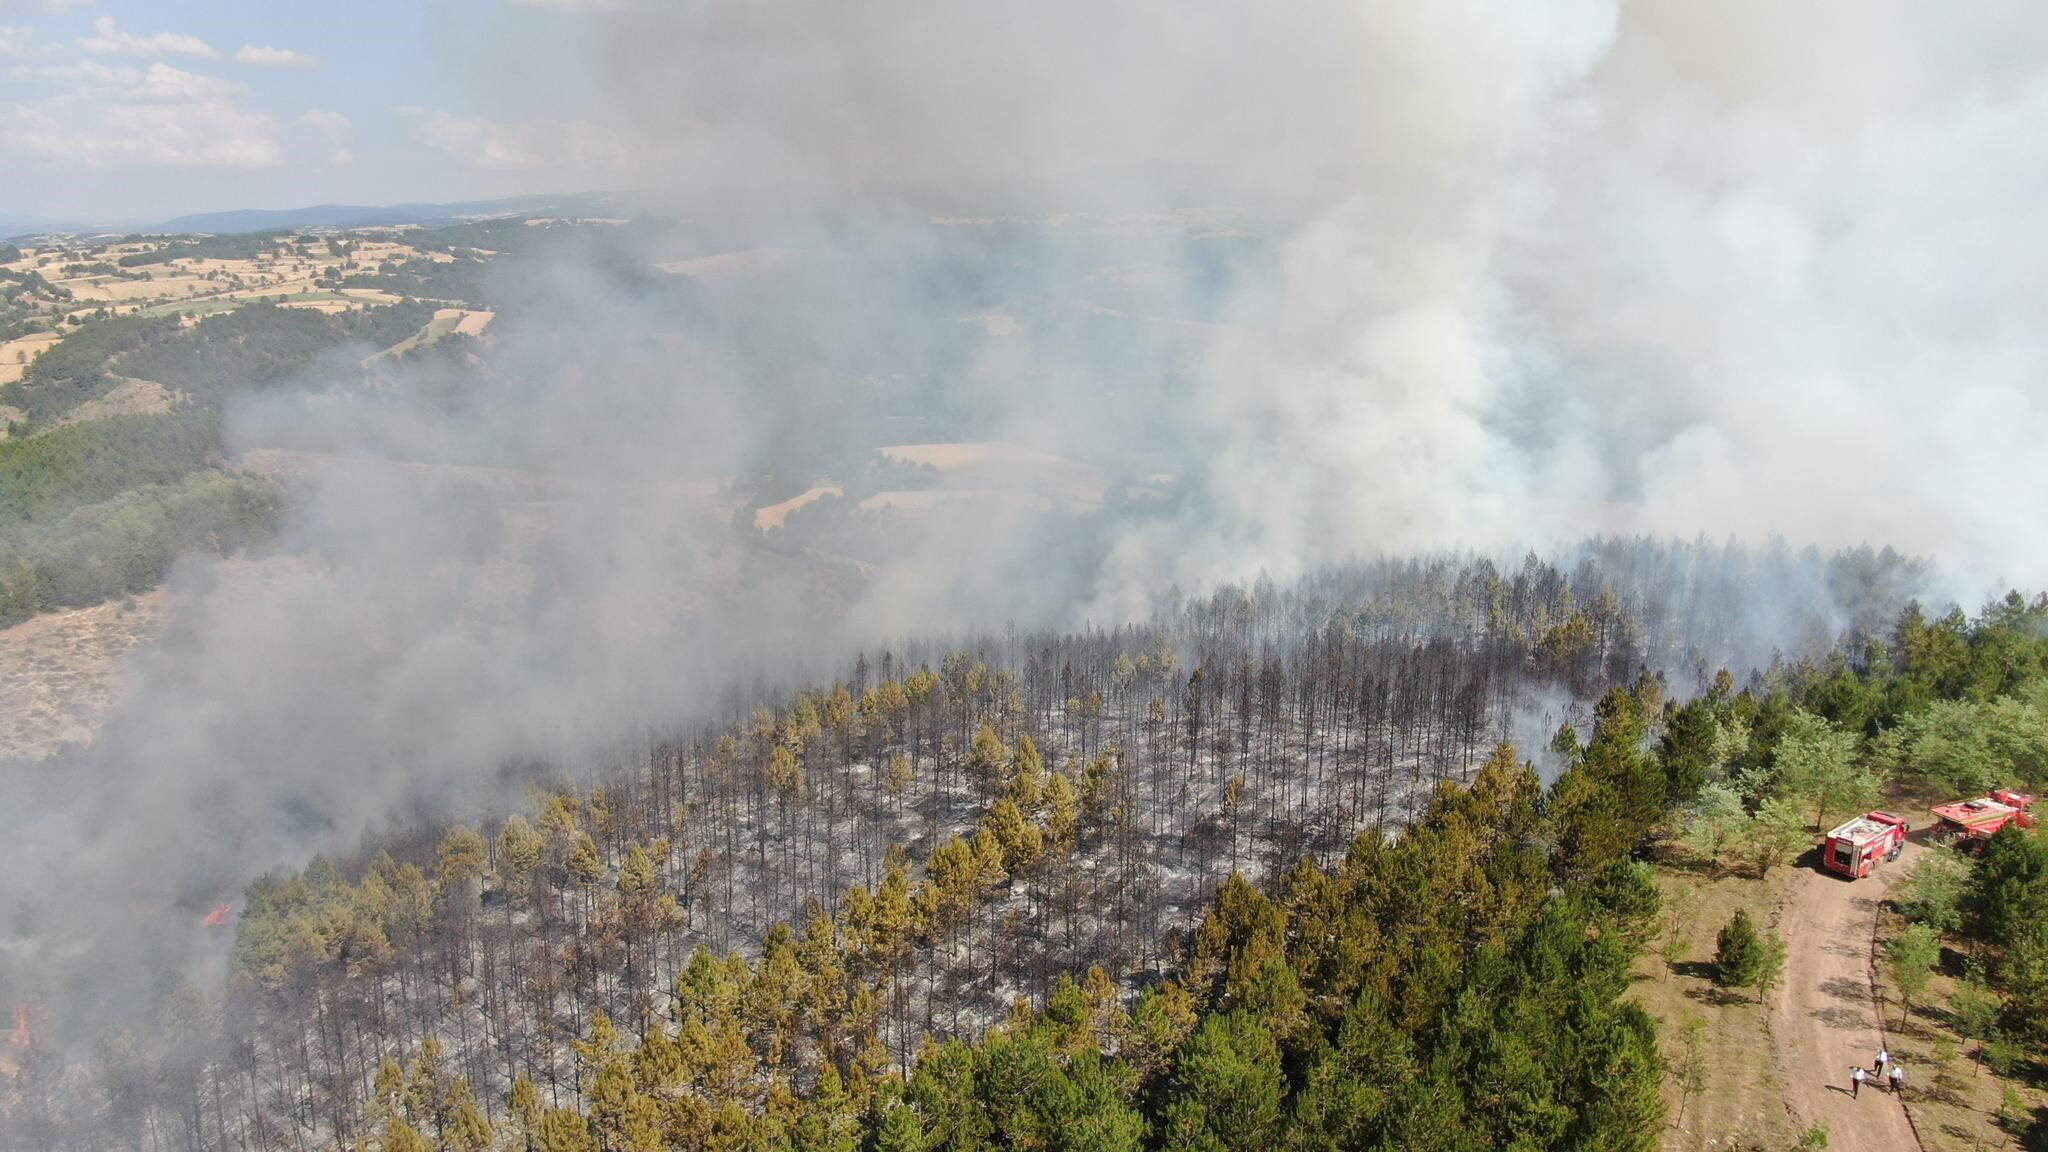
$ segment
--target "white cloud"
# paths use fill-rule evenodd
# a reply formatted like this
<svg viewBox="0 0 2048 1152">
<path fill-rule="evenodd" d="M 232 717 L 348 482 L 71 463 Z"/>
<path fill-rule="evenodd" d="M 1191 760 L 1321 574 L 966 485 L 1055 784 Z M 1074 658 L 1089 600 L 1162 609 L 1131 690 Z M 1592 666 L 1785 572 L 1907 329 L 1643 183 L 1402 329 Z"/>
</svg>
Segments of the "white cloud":
<svg viewBox="0 0 2048 1152">
<path fill-rule="evenodd" d="M 13 152 L 38 163 L 93 168 L 128 166 L 247 169 L 277 166 L 283 160 L 277 127 L 271 116 L 241 107 L 242 86 L 154 62 L 144 69 L 85 60 L 75 65 L 38 69 L 36 77 L 69 82 L 65 90 L 38 101 L 19 103 L 0 113 L 0 154 Z"/>
<path fill-rule="evenodd" d="M 160 32 L 150 36 L 138 36 L 119 30 L 113 17 L 101 16 L 94 21 L 95 35 L 79 39 L 78 44 L 83 50 L 92 54 L 149 57 L 169 55 L 187 55 L 210 59 L 217 58 L 219 54 L 201 38 L 168 32 Z"/>
<path fill-rule="evenodd" d="M 29 55 L 33 38 L 33 29 L 27 26 L 15 25 L 0 25 L 0 57 L 17 56 Z"/>
<path fill-rule="evenodd" d="M 329 110 L 308 110 L 300 119 L 327 151 L 329 163 L 339 166 L 350 164 L 353 160 L 351 143 L 354 125 L 346 115 Z"/>
<path fill-rule="evenodd" d="M 464 117 L 403 106 L 396 111 L 414 122 L 414 138 L 445 156 L 477 168 L 496 170 L 531 170 L 549 168 L 588 170 L 616 169 L 625 166 L 631 154 L 613 129 L 588 121 L 547 118 L 502 122 L 479 117 Z"/>
<path fill-rule="evenodd" d="M 319 67 L 318 57 L 286 48 L 245 44 L 236 51 L 233 58 L 237 63 L 260 66 L 308 69 Z"/>
</svg>

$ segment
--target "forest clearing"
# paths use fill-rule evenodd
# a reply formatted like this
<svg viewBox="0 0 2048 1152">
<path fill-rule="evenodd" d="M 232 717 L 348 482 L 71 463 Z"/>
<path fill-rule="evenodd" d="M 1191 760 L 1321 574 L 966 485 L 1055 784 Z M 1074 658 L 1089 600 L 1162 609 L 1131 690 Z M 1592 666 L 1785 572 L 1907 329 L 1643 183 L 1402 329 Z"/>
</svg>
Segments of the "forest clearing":
<svg viewBox="0 0 2048 1152">
<path fill-rule="evenodd" d="M 84 402 L 52 422 L 51 427 L 62 427 L 116 416 L 158 414 L 170 411 L 179 401 L 178 396 L 154 381 L 131 378 L 121 378 L 108 392 Z"/>
<path fill-rule="evenodd" d="M 137 596 L 131 603 L 109 602 L 90 607 L 47 613 L 0 629 L 0 760 L 42 758 L 68 743 L 89 741 L 119 692 L 122 659 L 160 634 L 166 594 L 160 590 Z"/>
<path fill-rule="evenodd" d="M 1752 995 L 1720 991 L 1712 981 L 1713 933 L 1741 908 L 1760 914 L 1773 906 L 1792 871 L 1788 869 L 1764 882 L 1732 870 L 1713 877 L 1697 862 L 1667 851 L 1658 859 L 1662 906 L 1657 946 L 1637 957 L 1629 999 L 1640 1004 L 1657 1019 L 1666 1072 L 1663 1091 L 1667 1121 L 1660 1144 L 1668 1152 L 1696 1152 L 1730 1145 L 1791 1148 L 1799 1133 L 1786 1106 L 1787 1084 L 1780 1060 L 1759 1055 L 1777 1051 L 1770 1032 L 1770 1010 Z"/>
</svg>

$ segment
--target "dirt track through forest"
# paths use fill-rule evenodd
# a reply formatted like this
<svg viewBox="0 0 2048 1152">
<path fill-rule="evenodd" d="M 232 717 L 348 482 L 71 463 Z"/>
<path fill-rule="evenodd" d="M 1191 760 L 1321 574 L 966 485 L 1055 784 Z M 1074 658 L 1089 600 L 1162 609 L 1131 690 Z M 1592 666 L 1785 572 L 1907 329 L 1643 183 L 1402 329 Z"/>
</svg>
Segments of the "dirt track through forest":
<svg viewBox="0 0 2048 1152">
<path fill-rule="evenodd" d="M 1771 1014 L 1771 1028 L 1793 1118 L 1801 1130 L 1817 1123 L 1828 1129 L 1830 1147 L 1858 1149 L 1916 1149 L 1921 1147 L 1898 1099 L 1867 1084 L 1858 1099 L 1849 1094 L 1851 1066 L 1870 1067 L 1882 1039 L 1872 984 L 1872 943 L 1879 903 L 1906 877 L 1927 849 L 1910 842 L 1899 860 L 1882 866 L 1872 876 L 1851 882 L 1805 861 L 1778 911 L 1777 931 L 1789 944 L 1783 987 Z M 1918 1069 L 1908 1067 L 1908 1093 Z"/>
</svg>

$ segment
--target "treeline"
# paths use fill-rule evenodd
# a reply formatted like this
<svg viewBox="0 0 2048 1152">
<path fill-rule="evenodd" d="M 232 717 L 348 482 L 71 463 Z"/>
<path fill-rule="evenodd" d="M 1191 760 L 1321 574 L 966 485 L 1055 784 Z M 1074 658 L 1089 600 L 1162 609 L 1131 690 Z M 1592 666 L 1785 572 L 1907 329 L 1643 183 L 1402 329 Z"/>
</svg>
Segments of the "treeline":
<svg viewBox="0 0 2048 1152">
<path fill-rule="evenodd" d="M 293 379 L 334 349 L 357 345 L 374 353 L 412 337 L 433 318 L 434 306 L 406 299 L 398 304 L 330 314 L 261 301 L 211 316 L 175 337 L 147 345 L 122 356 L 113 367 L 121 375 L 153 380 L 208 404 L 219 404 L 230 397 Z"/>
<path fill-rule="evenodd" d="M 186 409 L 166 414 L 121 416 L 63 427 L 38 436 L 0 442 L 0 626 L 11 625 L 42 611 L 87 605 L 151 588 L 178 555 L 192 550 L 226 554 L 268 538 L 276 522 L 281 494 L 270 482 L 220 471 L 217 417 L 205 409 Z"/>
<path fill-rule="evenodd" d="M 410 301 L 332 315 L 260 302 L 210 316 L 187 329 L 174 317 L 119 316 L 90 320 L 42 353 L 18 381 L 0 390 L 0 400 L 25 410 L 32 431 L 113 388 L 120 376 L 152 380 L 207 405 L 219 405 L 229 397 L 291 378 L 328 351 L 355 343 L 382 350 L 414 334 L 432 318 L 432 306 Z"/>
<path fill-rule="evenodd" d="M 188 474 L 175 484 L 150 484 L 129 489 L 106 501 L 81 508 L 52 523 L 0 534 L 0 627 L 17 623 L 43 611 L 88 605 L 154 588 L 176 557 L 197 551 L 226 556 L 269 539 L 277 526 L 281 495 L 276 486 L 262 479 L 209 469 Z"/>
<path fill-rule="evenodd" d="M 911 882 L 899 861 L 879 891 L 856 890 L 798 934 L 778 926 L 753 959 L 696 948 L 645 1015 L 629 1023 L 595 1012 L 566 1031 L 569 1059 L 559 1076 L 514 1075 L 504 1090 L 479 1089 L 460 1055 L 470 1038 L 438 1031 L 415 1035 L 339 1085 L 324 1116 L 301 1111 L 270 1079 L 271 1061 L 299 1058 L 237 1039 L 240 1013 L 208 1018 L 187 993 L 167 988 L 163 1005 L 176 1039 L 161 1050 L 102 1049 L 105 1072 L 136 1085 L 95 1111 L 100 1132 L 138 1131 L 149 1108 L 188 1146 L 300 1147 L 324 1128 L 339 1142 L 405 1149 L 523 1147 L 549 1151 L 667 1148 L 1316 1148 L 1653 1147 L 1661 1130 L 1660 1064 L 1649 1018 L 1621 1000 L 1631 958 L 1657 916 L 1656 887 L 1627 854 L 1646 834 L 1630 822 L 1661 804 L 1660 772 L 1632 746 L 1643 704 L 1617 691 L 1584 757 L 1549 790 L 1503 745 L 1465 787 L 1446 781 L 1401 837 L 1367 830 L 1329 867 L 1304 859 L 1263 891 L 1233 875 L 1215 895 L 1167 976 L 1129 999 L 1099 966 L 1016 1003 L 983 1037 L 927 1041 L 906 1068 L 885 1042 L 888 976 L 958 937 L 937 872 Z M 384 892 L 425 930 L 481 931 L 500 913 L 481 897 L 507 857 L 547 857 L 515 823 L 495 843 L 459 829 L 442 839 L 432 880 L 410 866 L 381 860 L 355 892 Z M 287 940 L 354 913 L 333 903 L 338 878 L 318 871 L 255 889 L 237 952 L 242 970 L 313 1016 L 343 1011 L 325 992 L 267 969 Z M 31 1052 L 8 1120 L 32 1143 L 54 1144 L 63 1123 Z M 581 897 L 660 913 L 662 866 L 636 850 L 616 879 Z M 359 927 L 326 964 L 409 968 L 407 937 L 385 941 Z M 305 1046 L 349 1045 L 356 1029 L 335 1018 L 305 1034 Z M 418 968 L 398 976 L 425 994 L 444 974 Z M 628 934 L 598 948 L 649 947 L 648 936 Z"/>
<path fill-rule="evenodd" d="M 993 638 L 974 651 L 857 658 L 847 679 L 755 710 L 738 696 L 733 724 L 623 749 L 583 786 L 548 789 L 518 816 L 391 842 L 387 854 L 316 865 L 257 884 L 239 910 L 236 979 L 218 1006 L 180 994 L 163 1002 L 179 1040 L 137 1055 L 161 1122 L 181 1124 L 191 1145 L 374 1140 L 396 1095 L 432 1100 L 402 1115 L 441 1143 L 463 1139 L 462 1100 L 503 1140 L 525 1123 L 553 1125 L 551 1139 L 612 1141 L 585 1095 L 615 1056 L 627 1070 L 664 1068 L 657 1033 L 698 1059 L 715 1046 L 739 1071 L 701 1074 L 715 1092 L 662 1079 L 632 1086 L 700 1140 L 795 1141 L 807 1117 L 881 1141 L 884 1124 L 930 1136 L 949 1122 L 911 1091 L 937 1052 L 955 1052 L 954 1108 L 966 1126 L 936 1147 L 1016 1139 L 1060 1113 L 1051 1096 L 1023 1111 L 981 1095 L 1007 1074 L 947 1041 L 1001 1032 L 1019 1001 L 1071 1014 L 1070 973 L 1107 1020 L 1145 1021 L 1179 1003 L 1170 1041 L 1144 1060 L 1112 1043 L 1098 1057 L 1125 1061 L 1105 1124 L 1177 1148 L 1219 1119 L 1194 1112 L 1209 1088 L 1174 1103 L 1177 1079 L 1212 1057 L 1279 1069 L 1277 1104 L 1252 1132 L 1279 1139 L 1340 1104 L 1360 1110 L 1328 1147 L 1425 1143 L 1429 1131 L 1576 1133 L 1595 1144 L 1657 1097 L 1649 1037 L 1610 1003 L 1628 955 L 1553 950 L 1587 935 L 1584 919 L 1523 944 L 1565 892 L 1634 907 L 1644 899 L 1640 874 L 1617 865 L 1658 828 L 1687 768 L 1665 736 L 1679 708 L 1655 676 L 1634 675 L 1549 753 L 1562 773 L 1548 793 L 1509 756 L 1481 773 L 1480 794 L 1514 793 L 1515 821 L 1426 856 L 1433 819 L 1530 698 L 1638 660 L 1642 622 L 1575 574 L 1533 563 L 1526 584 L 1471 561 L 1330 573 L 1297 589 L 1258 585 L 1181 603 L 1152 629 Z M 1264 909 L 1238 872 L 1266 891 L 1312 1026 L 1201 1022 L 1244 1003 L 1216 965 L 1204 908 Z M 775 1010 L 707 1036 L 691 1031 L 675 990 L 712 965 L 736 1006 L 774 996 Z M 1346 1016 L 1369 985 L 1393 1023 L 1360 1009 L 1353 1022 L 1392 1079 L 1360 1084 L 1360 1048 L 1344 1049 Z M 1495 625 L 1466 632 L 1452 603 L 1505 604 Z M 1435 1129 L 1396 1128 L 1422 1099 L 1448 1101 Z M 385 1061 L 416 1059 L 434 1041 L 416 1092 Z M 1583 1099 L 1592 1067 L 1622 1098 Z M 1504 1067 L 1533 1076 L 1527 1101 L 1501 1079 Z M 1544 644 L 1557 629 L 1594 641 Z"/>
<path fill-rule="evenodd" d="M 30 431 L 46 425 L 74 408 L 111 390 L 117 384 L 108 368 L 115 358 L 167 337 L 179 328 L 176 318 L 130 315 L 90 319 L 41 353 L 18 380 L 0 389 L 0 401 L 25 411 Z"/>
<path fill-rule="evenodd" d="M 204 410 L 186 410 L 160 415 L 125 415 L 67 426 L 37 436 L 0 441 L 0 537 L 31 525 L 49 525 L 81 507 L 105 501 L 137 486 L 171 484 L 215 461 L 219 448 L 217 416 Z"/>
<path fill-rule="evenodd" d="M 40 428 L 128 376 L 158 382 L 178 395 L 180 406 L 169 413 L 121 416 L 54 428 L 0 442 L 0 627 L 42 612 L 148 590 L 178 555 L 195 550 L 225 555 L 268 539 L 276 524 L 282 495 L 273 483 L 223 470 L 217 412 L 232 398 L 300 375 L 335 350 L 355 346 L 374 351 L 399 343 L 430 322 L 433 306 L 407 301 L 333 315 L 259 302 L 182 327 L 175 318 L 116 317 L 88 322 L 45 351 L 1 397 L 26 409 L 30 429 Z"/>
<path fill-rule="evenodd" d="M 424 257 L 385 261 L 376 271 L 350 273 L 339 278 L 338 285 L 350 288 L 373 289 L 408 297 L 489 306 L 493 295 L 490 276 L 485 259 L 472 255 L 460 255 L 452 261 L 437 261 Z"/>
<path fill-rule="evenodd" d="M 1638 1008 L 1620 1003 L 1632 954 L 1658 909 L 1647 871 L 1619 857 L 1549 850 L 1561 830 L 1545 809 L 1584 819 L 1584 807 L 1543 789 L 1503 746 L 1467 789 L 1445 784 L 1418 823 L 1397 841 L 1366 832 L 1331 870 L 1304 861 L 1267 894 L 1233 877 L 1204 916 L 1178 974 L 1149 987 L 1127 1006 L 1098 969 L 1064 980 L 1040 1003 L 1022 1002 L 981 1040 L 927 1044 L 907 1077 L 889 1066 L 843 1005 L 863 972 L 891 964 L 893 943 L 844 924 L 774 944 L 752 965 L 697 952 L 669 998 L 667 1018 L 639 1035 L 623 1036 L 609 1018 L 595 1018 L 575 1043 L 578 1089 L 547 1093 L 516 1079 L 495 1121 L 424 1042 L 408 1073 L 388 1062 L 364 1119 L 387 1147 L 483 1147 L 494 1131 L 546 1151 L 609 1148 L 973 1149 L 1654 1147 L 1662 1121 L 1654 1027 Z"/>
<path fill-rule="evenodd" d="M 1892 782 L 1932 784 L 1960 800 L 1996 787 L 2032 788 L 2043 781 L 2048 759 L 2048 597 L 2027 599 L 2015 593 L 1985 606 L 1973 620 L 1955 609 L 1931 621 L 1918 604 L 1909 605 L 1885 634 L 1859 633 L 1821 660 L 1807 660 L 1777 670 L 1774 692 L 1734 694 L 1724 682 L 1675 713 L 1664 737 L 1685 771 L 1674 783 L 1673 802 L 1686 807 L 1685 837 L 1690 847 L 1718 867 L 1727 854 L 1743 855 L 1759 872 L 1805 848 L 1811 833 L 1873 806 Z"/>
<path fill-rule="evenodd" d="M 1854 636 L 1828 658 L 1789 666 L 1768 695 L 1713 693 L 1678 710 L 1663 739 L 1683 769 L 1675 778 L 1691 848 L 1717 862 L 1729 852 L 1760 869 L 1806 849 L 1815 831 L 1872 806 L 1891 788 L 1963 800 L 2003 786 L 2039 794 L 2048 781 L 2048 597 L 2025 598 L 2015 592 L 1968 617 L 1956 609 L 1932 618 L 1914 604 L 1887 631 Z M 2039 831 L 2010 826 L 1982 848 L 1980 856 L 1941 846 L 1921 862 L 1897 900 L 1911 925 L 1885 944 L 1885 961 L 1909 1012 L 1922 1008 L 1932 971 L 1942 966 L 1959 978 L 1956 993 L 1940 1009 L 1953 1029 L 1976 1044 L 1978 1059 L 2005 1074 L 2037 1077 L 2048 1056 L 2048 844 Z"/>
<path fill-rule="evenodd" d="M 57 307 L 74 297 L 69 289 L 52 283 L 34 268 L 20 271 L 0 268 L 0 341 L 11 340 L 51 324 L 50 315 Z M 20 259 L 19 250 L 0 245 L 0 258 L 10 249 L 16 253 L 12 258 L 0 259 L 0 264 Z"/>
<path fill-rule="evenodd" d="M 326 1126 L 345 1125 L 381 1055 L 426 1034 L 444 1037 L 451 1066 L 500 1097 L 522 1074 L 554 1090 L 577 1080 L 568 1040 L 600 1013 L 639 1031 L 660 1014 L 660 996 L 696 948 L 774 950 L 783 924 L 807 928 L 798 950 L 841 910 L 858 931 L 891 934 L 903 953 L 865 994 L 883 1059 L 902 1067 L 926 1038 L 979 1032 L 1019 996 L 1047 996 L 1060 972 L 1100 962 L 1119 989 L 1166 964 L 1217 885 L 1238 865 L 1270 873 L 1308 853 L 1336 859 L 1359 824 L 1392 827 L 1410 817 L 1435 780 L 1462 774 L 1486 748 L 1487 693 L 1437 698 L 1472 682 L 1471 653 L 1344 640 L 1312 661 L 1230 660 L 1189 670 L 1158 636 L 1040 638 L 1020 677 L 960 652 L 930 668 L 858 660 L 854 678 L 681 742 L 658 744 L 590 790 L 551 790 L 528 812 L 476 833 L 453 832 L 425 856 L 326 865 L 252 889 L 241 918 L 238 1002 L 256 1052 L 281 1060 L 286 1090 Z M 1263 690 L 1228 673 L 1231 664 L 1266 677 Z"/>
<path fill-rule="evenodd" d="M 151 250 L 126 254 L 117 259 L 121 266 L 131 268 L 167 263 L 182 259 L 252 259 L 277 252 L 292 243 L 290 232 L 261 232 L 257 233 L 202 237 L 168 241 Z"/>
<path fill-rule="evenodd" d="M 1710 770 L 1695 773 L 1676 700 L 1645 663 L 1696 664 L 1687 639 L 1740 636 L 1714 613 L 1755 607 L 1697 590 L 1741 587 L 1743 573 L 1792 571 L 1799 586 L 1865 589 L 1827 610 L 1864 619 L 1895 594 L 1888 561 L 1865 554 L 1780 564 L 1774 554 L 1610 540 L 1564 566 L 1457 558 L 1388 562 L 1162 600 L 1150 626 L 1072 635 L 1008 634 L 953 649 L 924 641 L 856 660 L 837 683 L 764 701 L 758 688 L 706 702 L 718 724 L 626 743 L 516 816 L 487 815 L 477 830 L 425 830 L 255 885 L 238 909 L 236 977 L 220 997 L 166 984 L 158 1008 L 75 1080 L 23 1058 L 9 1122 L 78 1146 L 141 1126 L 187 1147 L 348 1145 L 422 1132 L 449 1146 L 485 1129 L 516 1145 L 524 1124 L 553 1147 L 618 1146 L 591 1086 L 617 1060 L 604 1099 L 640 1099 L 627 1113 L 754 1145 L 799 1142 L 807 1117 L 855 1140 L 1027 1141 L 1065 1106 L 1067 1086 L 1022 1108 L 990 1046 L 1073 1007 L 1061 975 L 1138 1026 L 1151 996 L 1186 996 L 1166 1055 L 1148 1064 L 1105 1041 L 1098 1068 L 1122 1060 L 1103 1124 L 1162 1146 L 1201 1146 L 1203 1127 L 1172 1087 L 1218 1050 L 1192 1040 L 1241 1001 L 1200 964 L 1206 909 L 1251 906 L 1241 872 L 1274 908 L 1314 1029 L 1214 1027 L 1209 1041 L 1280 1069 L 1278 1119 L 1246 1131 L 1287 1142 L 1332 1100 L 1368 1102 L 1334 1147 L 1423 1143 L 1425 1132 L 1390 1129 L 1416 1099 L 1345 1077 L 1374 1063 L 1344 1048 L 1345 1015 L 1365 986 L 1327 983 L 1390 949 L 1382 1001 L 1395 1024 L 1357 1026 L 1415 1057 L 1403 1086 L 1453 1103 L 1442 1130 L 1551 1132 L 1605 1146 L 1634 1106 L 1579 1096 L 1585 1068 L 1599 1061 L 1627 1100 L 1655 1102 L 1631 1071 L 1637 1027 L 1599 1001 L 1609 960 L 1520 943 L 1573 899 L 1640 904 L 1640 874 L 1614 870 Z M 1433 861 L 1406 854 L 1494 743 L 1549 711 L 1574 725 L 1542 753 L 1561 774 L 1549 791 L 1506 761 L 1537 822 L 1458 841 L 1458 872 L 1436 885 Z M 1770 699 L 1829 675 L 1827 655 L 1781 663 L 1745 684 L 1705 674 L 1696 689 L 1756 715 L 1793 709 Z M 736 1004 L 780 1005 L 723 1031 L 691 1030 L 677 981 L 711 964 Z M 910 1086 L 948 1050 L 959 1131 Z M 657 1033 L 701 1061 L 715 1046 L 742 1072 L 671 1079 Z M 1413 925 L 1382 904 L 1412 890 L 1455 931 Z M 1103 1084 L 1062 1048 L 1035 1083 Z M 1466 913 L 1536 892 L 1545 898 L 1482 932 Z M 1321 876 L 1335 929 L 1286 893 Z M 1347 888 L 1361 828 L 1381 863 Z M 1596 996 L 1583 1004 L 1546 980 L 1559 963 Z M 1775 759 L 1776 728 L 1754 724 L 1748 746 Z M 1 995 L 48 1001 L 27 972 Z M 1563 920 L 1551 943 L 1586 938 L 1587 920 Z M 1621 681 L 1587 717 L 1571 703 Z M 1503 1068 L 1534 1077 L 1525 1100 Z"/>
<path fill-rule="evenodd" d="M 1713 869 L 1735 863 L 1760 874 L 1807 851 L 1819 833 L 1898 794 L 1961 800 L 2006 787 L 2037 794 L 2048 784 L 2048 597 L 2013 594 L 1985 605 L 1973 618 L 1956 609 L 1932 617 L 1910 604 L 1886 630 L 1855 634 L 1826 656 L 1783 665 L 1748 690 L 1735 693 L 1727 681 L 1668 713 L 1660 739 L 1684 846 Z M 1976 1048 L 1976 1058 L 2002 1074 L 2040 1078 L 2048 1053 L 2048 837 L 2013 824 L 1972 855 L 1973 844 L 1940 845 L 1920 863 L 1896 900 L 1909 925 L 1884 943 L 1883 960 L 1908 1013 L 1933 1009 Z M 1937 1007 L 1926 1000 L 1937 969 L 1958 978 L 1953 996 Z M 2040 1140 L 2040 1124 L 2033 1123 L 2028 1145 Z"/>
</svg>

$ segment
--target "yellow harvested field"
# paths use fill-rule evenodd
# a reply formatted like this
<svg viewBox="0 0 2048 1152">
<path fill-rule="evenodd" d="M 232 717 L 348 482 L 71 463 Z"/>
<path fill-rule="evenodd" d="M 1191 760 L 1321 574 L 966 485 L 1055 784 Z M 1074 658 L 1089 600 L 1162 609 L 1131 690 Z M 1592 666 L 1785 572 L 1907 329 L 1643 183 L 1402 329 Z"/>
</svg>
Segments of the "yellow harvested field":
<svg viewBox="0 0 2048 1152">
<path fill-rule="evenodd" d="M 434 343 L 452 334 L 480 335 L 495 316 L 493 312 L 449 307 L 437 309 L 427 325 L 414 335 L 384 351 L 378 355 L 400 355 L 420 346 Z"/>
<path fill-rule="evenodd" d="M 384 262 L 423 258 L 444 262 L 453 258 L 444 253 L 423 253 L 405 244 L 357 239 L 348 258 L 333 255 L 322 245 L 305 256 L 289 250 L 247 258 L 186 258 L 124 270 L 130 275 L 91 274 L 66 277 L 62 270 L 73 265 L 117 264 L 122 256 L 155 250 L 162 242 L 114 244 L 103 248 L 49 249 L 29 254 L 8 268 L 39 269 L 47 278 L 72 292 L 71 312 L 105 306 L 120 310 L 148 307 L 160 312 L 176 311 L 181 305 L 201 306 L 214 301 L 240 301 L 259 297 L 328 292 L 317 280 L 323 273 L 373 270 Z M 347 294 L 368 303 L 393 303 L 400 297 L 370 290 L 347 290 Z"/>
<path fill-rule="evenodd" d="M 781 527 L 791 513 L 827 495 L 843 496 L 843 489 L 837 486 L 815 486 L 797 496 L 779 503 L 755 510 L 754 521 L 757 529 L 764 531 Z"/>
<path fill-rule="evenodd" d="M 27 366 L 44 350 L 62 338 L 59 333 L 49 332 L 33 334 L 0 344 L 0 384 L 12 383 L 22 376 Z"/>
<path fill-rule="evenodd" d="M 885 457 L 937 471 L 943 484 L 963 489 L 997 489 L 1023 491 L 1078 506 L 1099 506 L 1106 494 L 1106 480 L 1099 468 L 1013 442 L 995 441 L 891 445 L 879 449 Z"/>
<path fill-rule="evenodd" d="M 311 299 L 309 300 L 288 300 L 281 302 L 281 307 L 313 310 L 328 314 L 334 314 L 352 311 L 357 307 L 349 301 L 326 299 Z"/>
<path fill-rule="evenodd" d="M 891 445 L 879 449 L 884 456 L 921 466 L 928 465 L 942 472 L 995 463 L 1066 464 L 1065 458 L 1005 441 Z"/>
<path fill-rule="evenodd" d="M 1000 489 L 955 488 L 890 491 L 879 492 L 862 500 L 858 506 L 864 511 L 925 511 L 963 500 L 986 500 L 1031 506 L 1043 512 L 1049 510 L 1056 504 L 1052 497 L 1039 493 Z"/>
<path fill-rule="evenodd" d="M 182 281 L 175 278 L 132 280 L 101 276 L 55 280 L 54 284 L 72 292 L 72 306 L 96 304 L 122 304 L 188 294 L 184 289 L 199 282 L 188 279 Z"/>
<path fill-rule="evenodd" d="M 663 272 L 700 278 L 714 278 L 769 270 L 784 264 L 821 253 L 793 249 L 757 248 L 716 254 L 661 263 L 656 266 Z"/>
<path fill-rule="evenodd" d="M 352 288 L 341 288 L 339 294 L 348 298 L 362 301 L 366 304 L 389 304 L 399 302 L 403 297 L 376 289 Z"/>
</svg>

